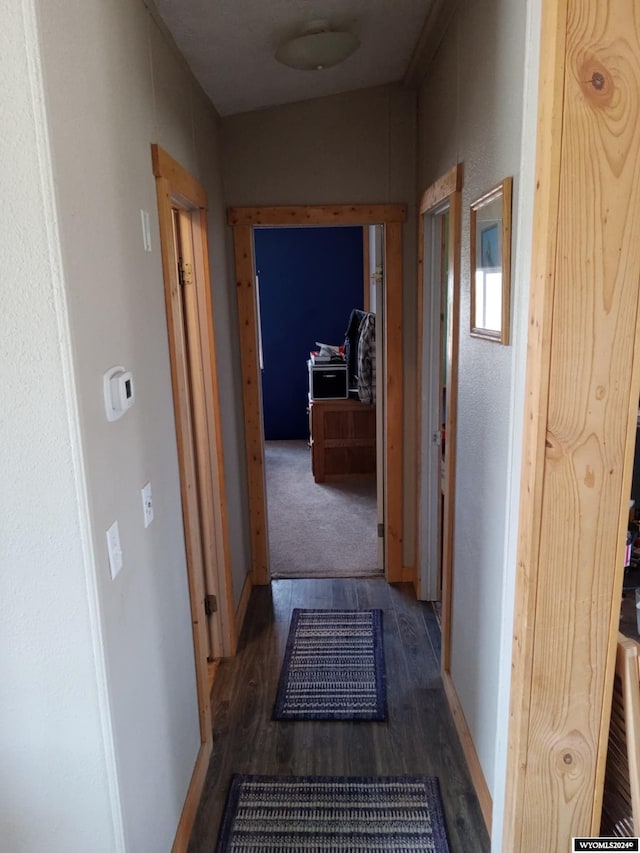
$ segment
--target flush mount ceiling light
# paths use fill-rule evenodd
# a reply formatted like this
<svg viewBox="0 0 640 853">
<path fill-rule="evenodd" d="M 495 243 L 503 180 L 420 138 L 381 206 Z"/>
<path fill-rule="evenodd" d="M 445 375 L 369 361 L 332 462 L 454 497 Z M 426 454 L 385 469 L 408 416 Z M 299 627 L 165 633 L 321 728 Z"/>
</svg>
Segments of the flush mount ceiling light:
<svg viewBox="0 0 640 853">
<path fill-rule="evenodd" d="M 279 46 L 274 57 L 280 62 L 292 68 L 303 70 L 322 70 L 338 64 L 348 58 L 360 45 L 358 38 L 351 32 L 345 31 L 331 30 L 328 20 L 313 20 L 306 24 L 299 35 L 284 42 Z"/>
</svg>

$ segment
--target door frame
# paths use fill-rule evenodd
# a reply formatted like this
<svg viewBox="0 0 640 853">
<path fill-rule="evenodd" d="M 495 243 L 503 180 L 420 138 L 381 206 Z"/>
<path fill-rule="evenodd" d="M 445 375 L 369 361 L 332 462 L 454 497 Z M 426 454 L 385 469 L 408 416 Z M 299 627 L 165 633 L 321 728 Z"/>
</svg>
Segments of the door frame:
<svg viewBox="0 0 640 853">
<path fill-rule="evenodd" d="M 236 652 L 237 640 L 230 569 L 226 496 L 209 268 L 207 232 L 207 196 L 199 183 L 161 147 L 153 143 L 151 150 L 153 173 L 155 174 L 173 400 L 175 417 L 189 595 L 191 612 L 200 736 L 200 745 L 172 850 L 186 850 L 207 770 L 213 744 L 210 699 L 210 669 L 207 657 L 208 641 L 205 611 L 205 575 L 216 580 L 221 634 L 221 654 L 230 655 Z M 176 262 L 176 242 L 173 213 L 175 208 L 190 215 L 192 230 L 193 268 L 191 278 L 190 310 L 184 313 Z M 192 388 L 198 399 L 192 410 L 190 403 Z M 197 435 L 204 436 L 194 447 L 194 421 Z M 185 325 L 189 340 L 185 340 Z"/>
<path fill-rule="evenodd" d="M 448 673 L 450 665 L 450 647 L 451 635 L 455 490 L 456 435 L 457 419 L 461 241 L 463 165 L 458 163 L 423 192 L 418 205 L 418 277 L 417 300 L 418 331 L 417 340 L 417 391 L 416 398 L 419 402 L 422 396 L 422 354 L 424 343 L 424 334 L 422 321 L 425 298 L 425 256 L 424 233 L 427 218 L 440 213 L 445 205 L 450 215 L 448 254 L 447 299 L 450 307 L 446 332 L 446 356 L 447 386 L 445 424 L 446 445 L 445 462 L 445 477 L 446 487 L 443 511 L 442 572 L 442 671 Z M 422 432 L 422 408 L 420 402 L 417 407 L 416 500 L 416 552 L 415 557 L 417 593 L 421 599 L 421 580 L 419 568 L 421 479 L 423 449 L 421 440 Z"/>
<path fill-rule="evenodd" d="M 258 226 L 272 227 L 356 225 L 384 224 L 385 283 L 384 294 L 384 324 L 385 362 L 383 376 L 385 397 L 384 440 L 385 524 L 384 539 L 386 580 L 390 582 L 402 582 L 403 502 L 403 324 L 402 301 L 403 290 L 402 225 L 407 220 L 407 206 L 402 204 L 384 205 L 339 205 L 260 207 L 230 207 L 227 220 L 233 229 L 236 282 L 237 286 L 240 340 L 252 553 L 251 582 L 258 585 L 270 583 L 261 389 L 257 341 L 257 312 L 255 288 L 255 261 L 252 228 Z"/>
</svg>

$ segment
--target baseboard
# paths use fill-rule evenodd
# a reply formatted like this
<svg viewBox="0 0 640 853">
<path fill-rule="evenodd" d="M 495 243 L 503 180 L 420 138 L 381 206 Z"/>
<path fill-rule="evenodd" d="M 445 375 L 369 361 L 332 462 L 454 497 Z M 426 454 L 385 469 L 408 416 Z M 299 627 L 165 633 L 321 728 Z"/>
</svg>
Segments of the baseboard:
<svg viewBox="0 0 640 853">
<path fill-rule="evenodd" d="M 172 848 L 172 853 L 186 853 L 194 823 L 197 810 L 200 802 L 211 755 L 213 742 L 211 735 L 207 742 L 201 744 L 196 760 Z"/>
<path fill-rule="evenodd" d="M 417 595 L 417 580 L 416 576 L 415 567 L 403 566 L 402 569 L 402 582 L 410 583 L 413 584 L 415 590 Z"/>
<path fill-rule="evenodd" d="M 253 584 L 252 581 L 251 574 L 247 573 L 236 612 L 235 616 L 236 636 L 239 637 L 241 632 L 244 621 Z"/>
<path fill-rule="evenodd" d="M 445 692 L 454 722 L 462 747 L 487 830 L 491 837 L 492 811 L 493 806 L 492 800 L 463 710 L 452 679 L 450 673 L 444 671 L 442 676 Z"/>
<path fill-rule="evenodd" d="M 210 697 L 214 685 L 215 679 L 220 662 L 220 657 L 212 661 L 208 661 L 207 667 L 208 687 Z"/>
</svg>

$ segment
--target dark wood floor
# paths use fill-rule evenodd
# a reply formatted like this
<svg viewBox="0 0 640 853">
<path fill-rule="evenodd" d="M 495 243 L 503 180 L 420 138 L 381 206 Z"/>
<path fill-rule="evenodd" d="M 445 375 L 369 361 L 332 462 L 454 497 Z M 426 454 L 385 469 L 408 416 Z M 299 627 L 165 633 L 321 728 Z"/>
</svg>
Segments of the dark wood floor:
<svg viewBox="0 0 640 853">
<path fill-rule="evenodd" d="M 489 850 L 489 841 L 439 677 L 440 631 L 431 606 L 415 601 L 410 585 L 388 586 L 383 580 L 339 579 L 333 580 L 278 580 L 270 586 L 253 589 L 237 656 L 220 664 L 213 692 L 213 753 L 189 848 L 189 853 L 213 852 L 231 774 L 240 773 L 291 775 L 385 775 L 418 774 L 439 776 L 452 853 L 478 853 Z M 275 722 L 270 719 L 292 611 L 294 607 L 331 609 L 381 607 L 383 612 L 389 715 L 387 722 Z"/>
</svg>

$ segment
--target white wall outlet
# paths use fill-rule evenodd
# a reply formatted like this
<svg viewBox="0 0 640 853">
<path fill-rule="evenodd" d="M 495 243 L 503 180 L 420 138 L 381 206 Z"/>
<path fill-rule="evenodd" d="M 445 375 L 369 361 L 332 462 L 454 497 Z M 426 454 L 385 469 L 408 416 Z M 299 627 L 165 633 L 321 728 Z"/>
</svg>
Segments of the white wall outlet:
<svg viewBox="0 0 640 853">
<path fill-rule="evenodd" d="M 141 209 L 140 211 L 141 217 L 143 241 L 144 252 L 152 252 L 151 244 L 150 225 L 149 213 Z"/>
<path fill-rule="evenodd" d="M 144 526 L 146 529 L 153 520 L 154 516 L 152 497 L 151 484 L 147 483 L 142 489 L 141 492 L 143 508 Z"/>
<path fill-rule="evenodd" d="M 119 534 L 118 522 L 116 520 L 109 528 L 106 533 L 110 569 L 112 579 L 114 579 L 123 567 L 123 558 Z"/>
</svg>

